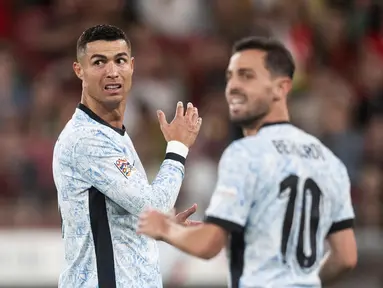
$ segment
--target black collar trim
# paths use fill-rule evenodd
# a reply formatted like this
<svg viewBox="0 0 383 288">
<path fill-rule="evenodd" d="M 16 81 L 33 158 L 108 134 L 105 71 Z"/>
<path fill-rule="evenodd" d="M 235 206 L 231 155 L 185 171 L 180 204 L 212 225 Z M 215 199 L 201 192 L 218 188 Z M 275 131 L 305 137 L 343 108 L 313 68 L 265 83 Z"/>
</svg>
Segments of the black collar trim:
<svg viewBox="0 0 383 288">
<path fill-rule="evenodd" d="M 112 129 L 121 135 L 124 136 L 126 130 L 124 125 L 123 124 L 122 129 L 120 128 L 114 127 L 112 126 L 97 115 L 91 110 L 88 107 L 81 103 L 79 103 L 77 107 L 79 109 L 86 113 L 86 114 L 94 120 Z"/>
<path fill-rule="evenodd" d="M 292 124 L 288 121 L 277 121 L 275 122 L 267 122 L 261 125 L 259 129 L 260 130 L 262 128 L 270 126 L 278 125 L 287 124 Z"/>
</svg>

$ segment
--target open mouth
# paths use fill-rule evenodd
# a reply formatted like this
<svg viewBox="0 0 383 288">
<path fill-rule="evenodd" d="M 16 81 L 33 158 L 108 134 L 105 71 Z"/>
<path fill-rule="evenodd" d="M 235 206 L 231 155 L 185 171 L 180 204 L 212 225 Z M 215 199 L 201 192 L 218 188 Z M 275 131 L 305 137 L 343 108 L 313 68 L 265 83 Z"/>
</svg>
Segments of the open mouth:
<svg viewBox="0 0 383 288">
<path fill-rule="evenodd" d="M 109 84 L 105 85 L 104 89 L 108 91 L 114 91 L 119 89 L 123 86 L 120 84 Z"/>
<path fill-rule="evenodd" d="M 230 104 L 235 105 L 240 104 L 244 104 L 246 100 L 247 99 L 240 97 L 242 98 L 233 98 L 230 102 Z"/>
<path fill-rule="evenodd" d="M 244 108 L 246 104 L 246 98 L 244 97 L 236 97 L 231 99 L 230 100 L 228 104 L 229 104 L 229 108 L 231 112 L 235 113 Z"/>
</svg>

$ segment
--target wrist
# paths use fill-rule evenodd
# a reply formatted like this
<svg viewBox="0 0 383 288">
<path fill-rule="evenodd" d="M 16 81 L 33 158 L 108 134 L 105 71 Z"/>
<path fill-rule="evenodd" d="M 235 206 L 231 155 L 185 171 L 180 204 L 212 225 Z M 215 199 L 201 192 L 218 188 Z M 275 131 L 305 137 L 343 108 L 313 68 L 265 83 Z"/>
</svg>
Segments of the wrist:
<svg viewBox="0 0 383 288">
<path fill-rule="evenodd" d="M 189 149 L 186 145 L 179 141 L 173 140 L 168 142 L 166 150 L 166 153 L 174 153 L 179 155 L 185 158 L 187 157 L 189 150 Z"/>
<path fill-rule="evenodd" d="M 173 140 L 168 142 L 166 150 L 166 154 L 165 159 L 169 159 L 181 162 L 183 164 L 185 164 L 186 158 L 188 154 L 189 150 L 189 148 L 184 144 L 178 141 Z"/>
<path fill-rule="evenodd" d="M 165 222 L 165 224 L 162 229 L 160 237 L 161 241 L 165 242 L 169 244 L 170 240 L 171 228 L 172 230 L 171 225 L 172 224 L 169 220 Z"/>
</svg>

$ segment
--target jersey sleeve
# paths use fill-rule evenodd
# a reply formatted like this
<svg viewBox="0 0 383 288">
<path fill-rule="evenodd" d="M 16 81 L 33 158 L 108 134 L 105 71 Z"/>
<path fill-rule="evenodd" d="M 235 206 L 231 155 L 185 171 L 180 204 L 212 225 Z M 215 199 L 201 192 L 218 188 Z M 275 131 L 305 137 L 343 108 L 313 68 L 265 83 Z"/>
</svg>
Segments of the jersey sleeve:
<svg viewBox="0 0 383 288">
<path fill-rule="evenodd" d="M 206 212 L 205 223 L 212 223 L 221 227 L 229 232 L 241 232 L 246 224 L 250 209 L 253 203 L 253 193 L 256 181 L 256 168 L 252 166 L 252 160 L 247 150 L 240 144 L 235 142 L 227 148 L 223 154 L 218 167 L 218 178 L 216 186 L 212 196 L 210 204 Z"/>
<path fill-rule="evenodd" d="M 145 209 L 149 207 L 163 212 L 168 212 L 173 208 L 181 186 L 184 174 L 184 166 L 185 158 L 179 154 L 168 151 L 157 175 L 153 182 L 150 184 L 145 176 L 134 167 L 134 162 L 125 155 L 130 155 L 117 145 L 110 141 L 108 137 L 101 133 L 95 137 L 81 137 L 74 146 L 73 161 L 75 165 L 74 169 L 79 173 L 81 178 L 130 213 L 138 215 Z"/>
<path fill-rule="evenodd" d="M 336 203 L 332 212 L 332 225 L 330 229 L 328 234 L 330 234 L 344 229 L 353 228 L 355 216 L 351 198 L 351 189 L 350 180 L 346 169 L 343 165 L 342 169 L 339 170 L 340 172 L 338 191 L 339 191 L 336 196 Z"/>
</svg>

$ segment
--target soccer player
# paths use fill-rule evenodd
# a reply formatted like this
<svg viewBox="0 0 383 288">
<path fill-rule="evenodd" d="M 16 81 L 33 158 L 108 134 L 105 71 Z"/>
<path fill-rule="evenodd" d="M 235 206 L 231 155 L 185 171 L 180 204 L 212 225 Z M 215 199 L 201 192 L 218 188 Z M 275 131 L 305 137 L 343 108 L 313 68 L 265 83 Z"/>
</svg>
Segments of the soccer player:
<svg viewBox="0 0 383 288">
<path fill-rule="evenodd" d="M 219 164 L 217 184 L 207 211 L 205 223 L 196 227 L 181 227 L 153 208 L 141 215 L 138 232 L 165 241 L 187 253 L 205 259 L 213 258 L 227 244 L 230 270 L 230 287 L 254 288 L 317 287 L 332 282 L 356 265 L 357 251 L 353 229 L 354 214 L 350 196 L 350 181 L 345 167 L 337 157 L 317 139 L 289 123 L 289 115 L 286 102 L 288 93 L 291 89 L 295 65 L 289 52 L 280 42 L 267 38 L 245 38 L 236 43 L 227 70 L 226 98 L 229 108 L 231 120 L 242 127 L 245 137 L 232 143 L 224 152 Z M 329 257 L 323 260 L 325 252 L 324 244 L 327 238 L 331 251 Z"/>
<path fill-rule="evenodd" d="M 178 103 L 174 120 L 169 125 L 162 110 L 158 112 L 160 127 L 167 142 L 167 146 L 165 158 L 153 183 L 149 184 L 143 167 L 133 145 L 122 124 L 128 93 L 131 87 L 133 68 L 130 43 L 123 31 L 116 27 L 107 25 L 100 25 L 87 29 L 80 37 L 77 44 L 77 61 L 73 66 L 75 73 L 82 81 L 83 90 L 80 104 L 60 135 L 54 148 L 53 173 L 58 193 L 58 201 L 62 222 L 62 232 L 65 245 L 65 256 L 67 265 L 59 280 L 59 287 L 72 288 L 82 287 L 91 288 L 125 288 L 162 287 L 156 241 L 142 235 L 137 235 L 136 231 L 139 214 L 147 207 L 153 207 L 163 212 L 169 212 L 174 205 L 184 176 L 184 164 L 190 147 L 195 141 L 202 121 L 193 105 L 189 102 L 185 114 L 183 103 Z M 177 216 L 177 223 L 184 224 L 187 217 L 196 210 L 194 206 Z"/>
</svg>

